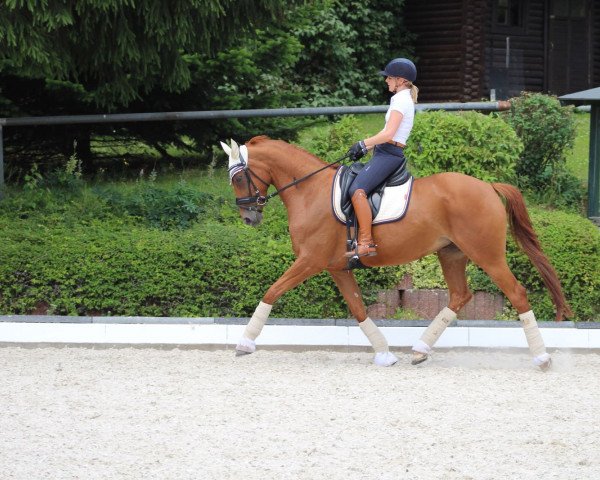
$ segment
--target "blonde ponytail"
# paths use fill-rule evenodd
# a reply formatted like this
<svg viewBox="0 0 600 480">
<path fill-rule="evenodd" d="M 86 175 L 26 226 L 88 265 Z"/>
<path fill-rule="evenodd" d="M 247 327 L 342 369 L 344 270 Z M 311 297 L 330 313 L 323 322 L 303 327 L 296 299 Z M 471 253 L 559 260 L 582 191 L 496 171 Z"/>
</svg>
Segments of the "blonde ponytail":
<svg viewBox="0 0 600 480">
<path fill-rule="evenodd" d="M 411 97 L 413 101 L 413 103 L 417 104 L 419 102 L 417 102 L 419 90 L 417 86 L 412 84 L 412 82 L 408 82 L 408 87 L 409 85 Z"/>
</svg>

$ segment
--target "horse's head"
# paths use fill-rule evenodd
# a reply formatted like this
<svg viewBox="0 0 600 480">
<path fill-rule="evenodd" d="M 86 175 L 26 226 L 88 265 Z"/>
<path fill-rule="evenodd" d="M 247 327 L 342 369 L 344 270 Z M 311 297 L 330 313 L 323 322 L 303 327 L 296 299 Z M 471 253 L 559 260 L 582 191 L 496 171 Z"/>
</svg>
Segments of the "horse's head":
<svg viewBox="0 0 600 480">
<path fill-rule="evenodd" d="M 266 177 L 267 172 L 263 172 L 258 166 L 251 169 L 249 163 L 248 148 L 244 145 L 240 147 L 233 139 L 230 146 L 224 143 L 220 142 L 223 149 L 229 157 L 229 165 L 228 169 L 230 178 L 230 182 L 233 186 L 236 197 L 236 204 L 240 210 L 240 216 L 247 225 L 256 226 L 262 221 L 263 216 L 262 211 L 267 199 L 266 195 L 271 179 Z"/>
</svg>

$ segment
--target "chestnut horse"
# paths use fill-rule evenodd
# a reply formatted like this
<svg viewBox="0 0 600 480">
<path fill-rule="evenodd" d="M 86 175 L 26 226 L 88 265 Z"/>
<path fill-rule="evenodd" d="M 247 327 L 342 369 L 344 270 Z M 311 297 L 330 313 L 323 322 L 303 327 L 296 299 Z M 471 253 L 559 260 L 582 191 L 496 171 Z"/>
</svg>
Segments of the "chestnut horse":
<svg viewBox="0 0 600 480">
<path fill-rule="evenodd" d="M 458 173 L 442 173 L 414 180 L 410 208 L 401 221 L 373 226 L 373 236 L 378 247 L 376 256 L 360 258 L 364 266 L 375 267 L 404 264 L 436 252 L 449 290 L 449 305 L 438 314 L 413 347 L 413 365 L 425 361 L 435 342 L 460 309 L 473 297 L 466 280 L 466 267 L 469 259 L 481 267 L 503 292 L 517 311 L 535 364 L 544 370 L 550 366 L 550 357 L 547 353 L 525 290 L 509 269 L 506 259 L 506 234 L 507 218 L 516 241 L 539 272 L 549 292 L 556 309 L 556 319 L 561 320 L 571 313 L 555 271 L 542 251 L 519 190 L 507 184 L 489 183 Z M 374 362 L 387 367 L 397 362 L 381 332 L 368 316 L 353 272 L 347 270 L 346 245 L 346 227 L 333 217 L 331 205 L 332 185 L 337 166 L 327 164 L 315 156 L 286 142 L 259 135 L 240 148 L 233 140 L 231 146 L 220 143 L 229 157 L 229 172 L 242 219 L 249 225 L 255 226 L 261 222 L 263 209 L 269 198 L 279 194 L 288 212 L 289 230 L 296 259 L 286 272 L 268 289 L 248 325 L 236 349 L 238 355 L 255 352 L 255 340 L 268 318 L 273 304 L 286 292 L 312 276 L 325 270 L 329 272 L 376 353 Z M 278 190 L 266 195 L 270 184 Z M 499 196 L 505 199 L 506 207 Z"/>
</svg>

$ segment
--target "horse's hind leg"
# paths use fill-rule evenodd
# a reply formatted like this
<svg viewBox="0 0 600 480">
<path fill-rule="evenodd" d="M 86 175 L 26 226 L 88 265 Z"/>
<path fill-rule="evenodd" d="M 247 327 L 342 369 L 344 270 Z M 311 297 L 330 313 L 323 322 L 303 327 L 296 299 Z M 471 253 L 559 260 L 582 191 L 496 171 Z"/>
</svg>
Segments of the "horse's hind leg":
<svg viewBox="0 0 600 480">
<path fill-rule="evenodd" d="M 494 262 L 488 263 L 478 263 L 503 292 L 517 311 L 523 328 L 530 351 L 534 358 L 534 364 L 538 366 L 545 371 L 551 366 L 551 360 L 550 356 L 546 351 L 544 342 L 540 332 L 538 326 L 534 313 L 531 308 L 527 296 L 526 289 L 519 283 L 510 270 L 504 257 Z"/>
<path fill-rule="evenodd" d="M 393 353 L 389 352 L 388 344 L 385 338 L 379 329 L 375 324 L 367 315 L 360 289 L 352 272 L 348 271 L 329 270 L 331 275 L 347 303 L 352 313 L 359 323 L 360 328 L 369 340 L 375 352 L 374 363 L 380 366 L 390 366 L 396 363 L 398 359 Z"/>
<path fill-rule="evenodd" d="M 421 363 L 426 360 L 432 348 L 447 327 L 456 317 L 459 310 L 471 300 L 472 294 L 467 285 L 466 272 L 466 266 L 468 262 L 468 257 L 459 249 L 453 244 L 443 248 L 437 252 L 438 256 L 449 291 L 449 305 L 440 312 L 430 324 L 420 338 L 413 346 L 413 355 L 411 363 L 414 365 Z"/>
</svg>

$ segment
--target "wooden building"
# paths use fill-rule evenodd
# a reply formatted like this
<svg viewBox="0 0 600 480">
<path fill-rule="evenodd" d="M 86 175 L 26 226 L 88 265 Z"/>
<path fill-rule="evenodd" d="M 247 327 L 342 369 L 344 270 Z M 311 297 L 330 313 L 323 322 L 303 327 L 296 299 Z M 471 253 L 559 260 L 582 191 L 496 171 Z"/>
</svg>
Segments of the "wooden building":
<svg viewBox="0 0 600 480">
<path fill-rule="evenodd" d="M 417 36 L 415 43 L 418 73 L 417 84 L 421 90 L 420 99 L 425 102 L 452 101 L 476 101 L 490 98 L 495 94 L 496 99 L 505 99 L 517 95 L 522 91 L 547 92 L 560 95 L 600 86 L 600 0 L 406 0 L 405 17 L 407 28 Z"/>
</svg>

